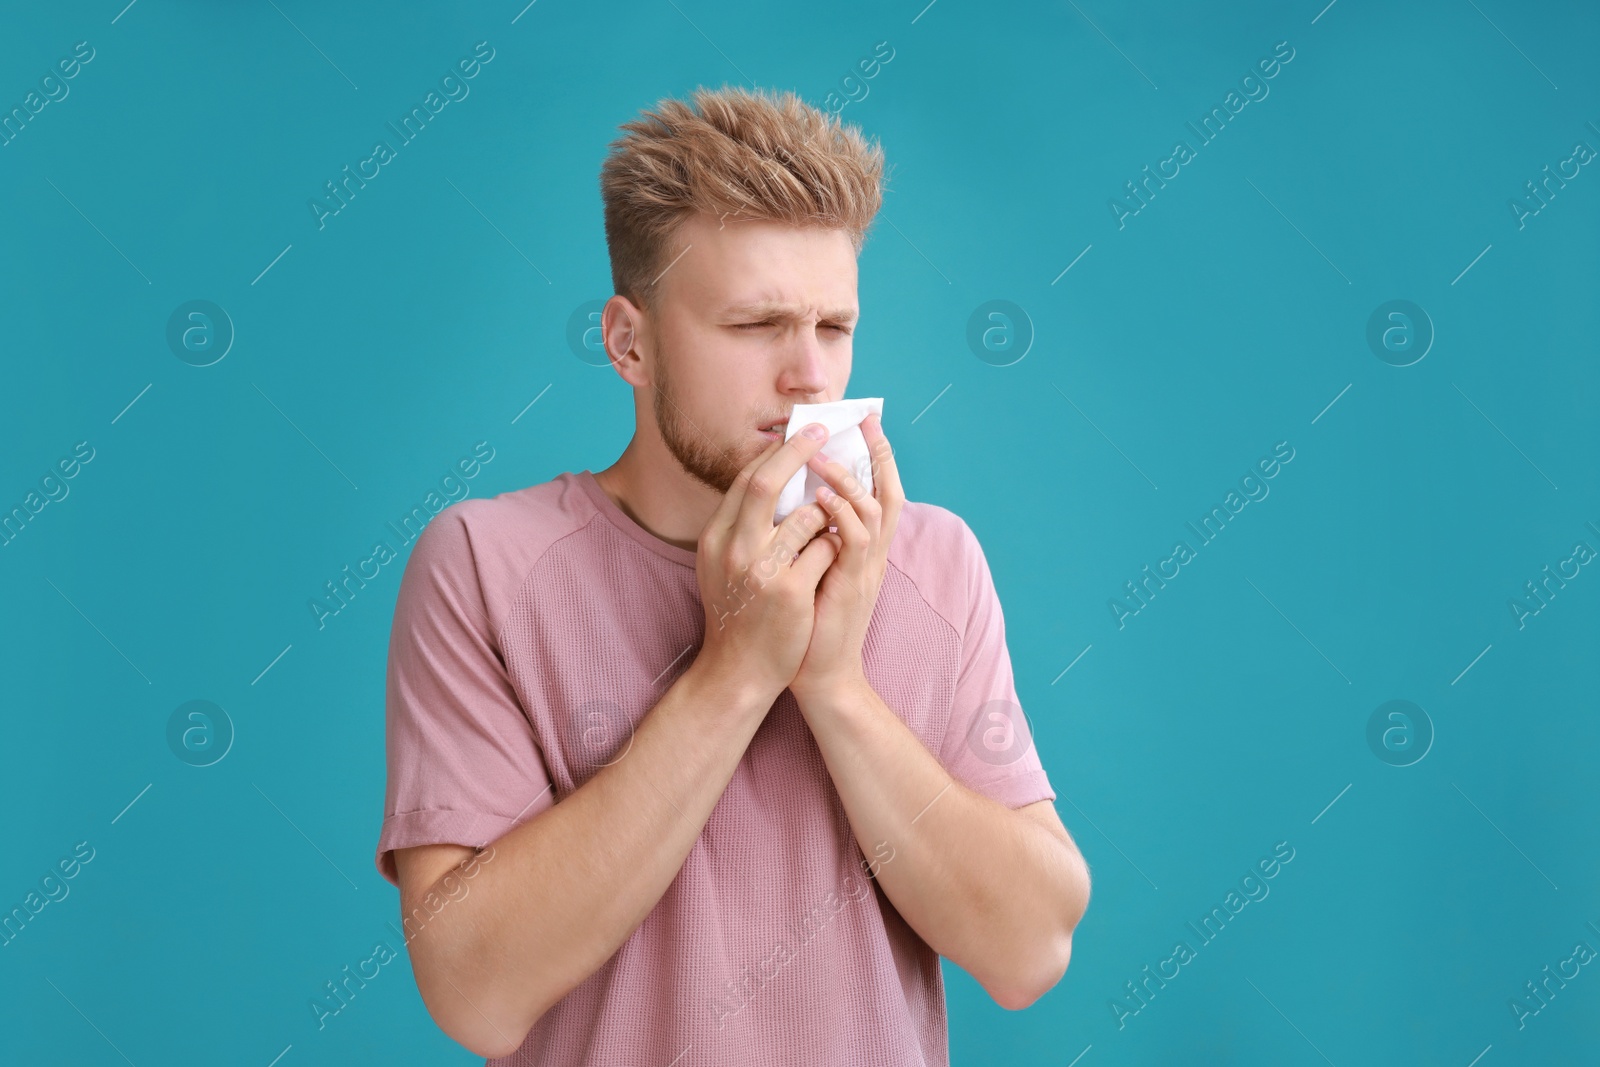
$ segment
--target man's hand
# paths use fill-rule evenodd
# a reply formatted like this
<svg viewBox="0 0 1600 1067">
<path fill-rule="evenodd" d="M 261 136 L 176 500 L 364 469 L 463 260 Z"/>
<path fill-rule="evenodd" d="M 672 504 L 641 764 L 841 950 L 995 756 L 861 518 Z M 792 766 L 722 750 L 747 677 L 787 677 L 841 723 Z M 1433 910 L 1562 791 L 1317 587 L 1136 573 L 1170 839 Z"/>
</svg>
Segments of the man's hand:
<svg viewBox="0 0 1600 1067">
<path fill-rule="evenodd" d="M 823 434 L 815 439 L 802 431 L 786 441 L 777 441 L 741 471 L 702 531 L 697 546 L 697 579 L 706 613 L 705 637 L 699 657 L 775 698 L 794 677 L 812 635 L 817 584 L 838 553 L 838 542 L 815 536 L 830 522 L 824 509 L 814 502 L 800 507 L 775 526 L 776 501 L 788 480 L 819 452 L 827 437 L 826 428 L 814 423 Z"/>
<path fill-rule="evenodd" d="M 823 532 L 816 540 L 831 542 L 838 551 L 816 591 L 814 623 L 803 660 L 788 687 L 804 708 L 808 700 L 826 692 L 836 692 L 865 682 L 861 650 L 886 568 L 889 548 L 905 498 L 891 448 L 876 414 L 870 414 L 860 425 L 871 454 L 874 489 L 870 494 L 845 466 L 814 455 L 809 464 L 834 490 L 830 496 L 828 485 L 818 489 L 818 498 L 836 532 Z"/>
</svg>

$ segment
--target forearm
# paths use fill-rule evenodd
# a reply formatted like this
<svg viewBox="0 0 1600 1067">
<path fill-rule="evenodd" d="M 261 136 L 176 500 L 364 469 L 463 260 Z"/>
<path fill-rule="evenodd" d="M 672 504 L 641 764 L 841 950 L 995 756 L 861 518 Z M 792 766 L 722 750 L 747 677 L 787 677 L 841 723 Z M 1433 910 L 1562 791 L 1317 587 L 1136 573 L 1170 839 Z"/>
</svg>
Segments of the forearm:
<svg viewBox="0 0 1600 1067">
<path fill-rule="evenodd" d="M 1086 868 L 1075 848 L 1032 820 L 957 782 L 864 681 L 858 687 L 802 704 L 857 839 L 870 858 L 882 841 L 893 849 L 891 861 L 878 865 L 877 880 L 900 914 L 935 951 L 963 967 L 1005 1006 L 1023 1005 L 1058 979 L 1070 952 L 1071 932 L 1087 906 Z"/>
<path fill-rule="evenodd" d="M 737 685 L 731 676 L 697 660 L 643 718 L 623 756 L 602 769 L 567 798 L 494 841 L 493 861 L 480 864 L 470 893 L 444 907 L 410 947 L 419 987 L 433 1014 L 456 1040 L 483 1054 L 510 1054 L 547 1010 L 600 967 L 647 917 L 678 873 L 774 698 Z"/>
</svg>

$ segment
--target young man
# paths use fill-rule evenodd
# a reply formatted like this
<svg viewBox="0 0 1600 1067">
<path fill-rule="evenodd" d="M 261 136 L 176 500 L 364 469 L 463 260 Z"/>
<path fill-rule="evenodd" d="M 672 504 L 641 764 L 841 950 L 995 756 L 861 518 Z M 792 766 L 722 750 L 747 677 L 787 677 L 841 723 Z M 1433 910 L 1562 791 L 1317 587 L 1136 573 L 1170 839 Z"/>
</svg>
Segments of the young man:
<svg viewBox="0 0 1600 1067">
<path fill-rule="evenodd" d="M 861 427 L 873 453 L 873 493 L 818 455 L 823 440 L 765 432 L 795 405 L 844 398 L 851 369 L 859 249 L 881 203 L 882 149 L 797 98 L 727 89 L 669 102 L 624 127 L 601 173 L 615 294 L 602 313 L 603 340 L 618 374 L 634 388 L 636 434 L 615 465 L 448 507 L 421 534 L 402 577 L 387 675 L 388 788 L 376 864 L 399 889 L 414 974 L 429 1013 L 454 1040 L 501 1065 L 943 1065 L 949 1062 L 940 954 L 964 968 L 1005 1008 L 1025 1008 L 1061 978 L 1089 893 L 1089 870 L 1053 809 L 1054 795 L 1018 707 L 1000 607 L 982 550 L 964 520 L 938 505 L 905 501 L 894 458 L 875 416 Z M 835 489 L 774 524 L 778 490 L 808 463 Z"/>
</svg>

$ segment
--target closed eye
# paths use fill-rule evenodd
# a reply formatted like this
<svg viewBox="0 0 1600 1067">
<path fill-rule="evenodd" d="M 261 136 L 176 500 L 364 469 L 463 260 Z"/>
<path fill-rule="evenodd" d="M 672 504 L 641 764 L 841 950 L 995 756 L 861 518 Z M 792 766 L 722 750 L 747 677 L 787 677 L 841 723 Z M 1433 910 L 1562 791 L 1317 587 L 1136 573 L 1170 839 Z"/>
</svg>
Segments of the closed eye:
<svg viewBox="0 0 1600 1067">
<path fill-rule="evenodd" d="M 744 323 L 734 324 L 734 328 L 739 329 L 751 329 L 762 328 L 775 325 L 772 321 L 764 321 L 755 323 Z M 841 333 L 846 334 L 850 333 L 850 330 L 837 324 L 823 324 L 826 328 L 835 330 Z"/>
</svg>

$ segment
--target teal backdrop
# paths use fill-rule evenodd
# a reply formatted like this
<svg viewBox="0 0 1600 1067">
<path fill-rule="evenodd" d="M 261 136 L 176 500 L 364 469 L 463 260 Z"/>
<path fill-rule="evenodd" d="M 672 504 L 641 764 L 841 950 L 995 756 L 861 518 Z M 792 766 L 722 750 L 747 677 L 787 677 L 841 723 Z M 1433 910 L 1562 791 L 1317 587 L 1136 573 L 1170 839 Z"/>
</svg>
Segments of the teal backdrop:
<svg viewBox="0 0 1600 1067">
<path fill-rule="evenodd" d="M 616 126 L 661 98 L 728 83 L 792 90 L 881 140 L 894 169 L 882 212 L 863 253 L 852 396 L 880 396 L 909 497 L 950 507 L 979 534 L 1001 595 L 1018 689 L 1065 821 L 1092 867 L 1094 892 L 1065 979 L 1025 1012 L 1006 1012 L 946 962 L 955 1064 L 1545 1065 L 1600 1062 L 1600 804 L 1600 507 L 1597 334 L 1600 329 L 1600 11 L 1584 2 L 972 3 L 967 0 L 757 5 L 688 0 L 593 6 L 553 0 L 428 5 L 116 1 L 5 6 L 0 44 L 4 417 L 0 425 L 6 846 L 0 853 L 0 1059 L 9 1064 L 470 1064 L 421 1003 L 397 931 L 398 895 L 371 862 L 383 808 L 383 664 L 406 545 L 387 525 L 431 499 L 490 496 L 614 461 L 632 433 L 631 397 L 586 330 L 611 289 L 596 175 Z M 347 966 L 378 974 L 320 1022 L 316 1001 Z M 390 126 L 432 94 L 437 112 L 407 141 Z M 346 567 L 377 574 L 342 604 L 327 595 Z"/>
</svg>

